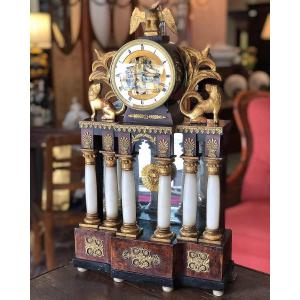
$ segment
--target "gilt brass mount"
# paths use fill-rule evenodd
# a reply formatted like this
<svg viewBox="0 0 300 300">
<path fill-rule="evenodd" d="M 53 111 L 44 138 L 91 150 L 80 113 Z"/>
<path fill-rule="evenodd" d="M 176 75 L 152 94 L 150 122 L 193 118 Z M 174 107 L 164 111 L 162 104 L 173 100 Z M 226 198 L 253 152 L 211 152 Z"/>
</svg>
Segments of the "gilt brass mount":
<svg viewBox="0 0 300 300">
<path fill-rule="evenodd" d="M 198 234 L 196 226 L 182 226 L 180 230 L 180 235 L 178 236 L 177 237 L 178 240 L 187 241 L 197 242 Z"/>
<path fill-rule="evenodd" d="M 208 173 L 208 175 L 219 175 L 220 173 L 221 161 L 223 160 L 220 158 L 205 158 L 206 165 Z"/>
<path fill-rule="evenodd" d="M 99 229 L 111 231 L 115 231 L 116 232 L 119 228 L 121 224 L 121 221 L 117 218 L 106 218 L 104 221 L 102 226 L 99 226 Z"/>
<path fill-rule="evenodd" d="M 96 152 L 95 150 L 91 149 L 81 149 L 83 156 L 85 160 L 85 165 L 93 165 L 95 164 Z"/>
<path fill-rule="evenodd" d="M 121 231 L 116 233 L 117 236 L 122 236 L 126 238 L 132 239 L 136 239 L 142 234 L 143 230 L 143 229 L 139 227 L 136 223 L 132 224 L 126 224 L 124 223 L 121 227 Z"/>
<path fill-rule="evenodd" d="M 176 238 L 176 234 L 172 232 L 171 233 L 170 227 L 166 228 L 163 228 L 157 227 L 150 239 L 153 241 L 165 243 L 172 243 L 172 241 Z"/>
</svg>

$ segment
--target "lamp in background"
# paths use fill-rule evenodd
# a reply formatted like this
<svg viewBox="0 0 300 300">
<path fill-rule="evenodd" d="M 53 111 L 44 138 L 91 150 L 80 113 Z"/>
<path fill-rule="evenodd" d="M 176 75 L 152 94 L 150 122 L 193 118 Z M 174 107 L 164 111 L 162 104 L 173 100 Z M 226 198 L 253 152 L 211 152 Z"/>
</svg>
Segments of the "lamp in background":
<svg viewBox="0 0 300 300">
<path fill-rule="evenodd" d="M 43 49 L 47 49 L 51 48 L 51 34 L 50 15 L 47 13 L 35 12 L 30 14 L 30 42 L 31 48 Z"/>
<path fill-rule="evenodd" d="M 270 14 L 268 14 L 264 24 L 263 29 L 261 33 L 261 39 L 266 40 L 270 40 Z"/>
<path fill-rule="evenodd" d="M 51 28 L 50 17 L 49 13 L 35 12 L 30 13 L 30 101 L 31 125 L 36 126 L 42 126 L 50 122 L 52 114 L 51 111 L 51 90 L 48 83 L 49 81 L 49 70 L 48 49 L 51 48 Z"/>
</svg>

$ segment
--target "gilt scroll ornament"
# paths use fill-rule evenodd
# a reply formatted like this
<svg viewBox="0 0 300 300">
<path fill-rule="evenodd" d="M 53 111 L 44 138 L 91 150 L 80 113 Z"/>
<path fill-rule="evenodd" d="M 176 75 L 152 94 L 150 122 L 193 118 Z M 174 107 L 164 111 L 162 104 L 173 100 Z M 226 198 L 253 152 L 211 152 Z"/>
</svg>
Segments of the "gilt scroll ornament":
<svg viewBox="0 0 300 300">
<path fill-rule="evenodd" d="M 202 272 L 205 273 L 210 271 L 209 262 L 209 254 L 203 252 L 197 251 L 187 251 L 187 268 L 193 271 L 198 273 Z"/>
<path fill-rule="evenodd" d="M 209 139 L 206 144 L 207 152 L 207 156 L 213 158 L 217 157 L 218 144 L 217 140 L 216 140 L 212 138 L 213 139 Z"/>
<path fill-rule="evenodd" d="M 159 170 L 156 164 L 147 164 L 142 170 L 142 180 L 143 184 L 146 188 L 152 192 L 156 192 L 158 191 L 159 177 Z"/>
<path fill-rule="evenodd" d="M 109 83 L 110 75 L 109 69 L 111 61 L 113 57 L 116 52 L 114 51 L 102 54 L 100 54 L 96 49 L 95 51 L 97 58 L 92 65 L 92 72 L 89 77 L 89 81 L 94 81 L 90 86 L 88 93 L 88 97 L 90 105 L 92 111 L 91 120 L 94 121 L 95 119 L 96 113 L 98 110 L 102 112 L 101 120 L 108 121 L 114 121 L 116 116 L 124 113 L 125 109 L 124 103 L 121 108 L 117 111 L 113 104 L 112 99 L 116 99 L 116 96 L 113 92 L 111 88 Z M 101 96 L 101 94 L 104 84 L 108 90 L 105 94 Z"/>
<path fill-rule="evenodd" d="M 221 81 L 221 76 L 216 71 L 216 64 L 210 59 L 209 46 L 201 52 L 189 47 L 183 47 L 182 49 L 188 73 L 187 86 L 186 90 L 180 101 L 180 109 L 183 114 L 190 119 L 190 123 L 206 123 L 207 121 L 203 114 L 206 113 L 213 113 L 214 117 L 214 123 L 218 125 L 218 114 L 221 107 L 221 96 L 220 89 L 217 83 Z M 198 91 L 198 88 L 201 86 L 203 81 L 205 81 L 203 93 L 208 94 L 208 98 L 204 98 Z M 194 108 L 190 109 L 192 99 L 196 99 L 197 103 Z M 214 85 L 211 81 L 215 81 Z"/>
<path fill-rule="evenodd" d="M 130 144 L 129 138 L 122 136 L 121 138 L 120 136 L 119 143 L 119 150 L 120 154 L 127 154 L 129 152 Z"/>
<path fill-rule="evenodd" d="M 191 138 L 186 138 L 184 141 L 184 152 L 186 156 L 193 156 L 193 152 L 195 151 L 196 144 L 195 146 L 195 140 Z"/>
<path fill-rule="evenodd" d="M 83 148 L 85 148 L 90 149 L 92 146 L 93 138 L 92 140 L 92 135 L 87 131 L 85 131 L 82 136 L 82 144 Z"/>
<path fill-rule="evenodd" d="M 163 139 L 159 141 L 158 144 L 158 148 L 159 156 L 164 157 L 166 157 L 168 153 L 169 146 L 168 142 L 164 139 Z"/>
<path fill-rule="evenodd" d="M 131 265 L 132 265 L 138 268 L 145 269 L 150 269 L 160 264 L 160 257 L 157 255 L 153 255 L 150 250 L 144 248 L 134 247 L 129 248 L 131 249 L 125 250 L 123 251 L 122 256 L 124 260 L 131 260 Z"/>
<path fill-rule="evenodd" d="M 104 134 L 103 141 L 103 149 L 106 151 L 112 151 L 113 149 L 113 138 L 110 134 L 106 134 L 105 136 Z"/>
<path fill-rule="evenodd" d="M 86 237 L 85 240 L 85 251 L 86 255 L 97 257 L 103 257 L 104 255 L 104 249 L 103 240 L 100 240 L 92 236 L 93 237 Z"/>
</svg>

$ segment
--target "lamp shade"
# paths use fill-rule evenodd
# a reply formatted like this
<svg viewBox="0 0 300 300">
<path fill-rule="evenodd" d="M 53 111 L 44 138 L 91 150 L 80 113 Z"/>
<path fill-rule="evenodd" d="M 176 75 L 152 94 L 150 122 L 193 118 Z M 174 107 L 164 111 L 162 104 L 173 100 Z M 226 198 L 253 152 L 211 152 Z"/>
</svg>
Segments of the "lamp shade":
<svg viewBox="0 0 300 300">
<path fill-rule="evenodd" d="M 270 40 L 270 14 L 268 14 L 266 19 L 264 25 L 261 35 L 261 38 L 264 40 Z"/>
<path fill-rule="evenodd" d="M 51 48 L 51 34 L 50 19 L 50 15 L 47 13 L 39 13 L 35 12 L 37 13 L 31 13 L 30 16 L 30 41 L 31 47 L 35 47 L 45 49 Z"/>
</svg>

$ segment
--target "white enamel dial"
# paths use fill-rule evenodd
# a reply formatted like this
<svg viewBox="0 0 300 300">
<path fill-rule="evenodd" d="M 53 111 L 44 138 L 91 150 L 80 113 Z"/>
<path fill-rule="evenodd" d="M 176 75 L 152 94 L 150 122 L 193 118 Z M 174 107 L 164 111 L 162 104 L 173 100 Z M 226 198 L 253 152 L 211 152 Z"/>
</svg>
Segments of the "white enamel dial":
<svg viewBox="0 0 300 300">
<path fill-rule="evenodd" d="M 155 42 L 143 39 L 137 39 L 126 44 L 120 49 L 114 58 L 111 67 L 111 81 L 112 87 L 117 97 L 129 107 L 140 110 L 147 110 L 152 109 L 161 105 L 166 101 L 173 91 L 175 83 L 175 72 L 173 60 L 169 54 L 162 46 Z"/>
</svg>

